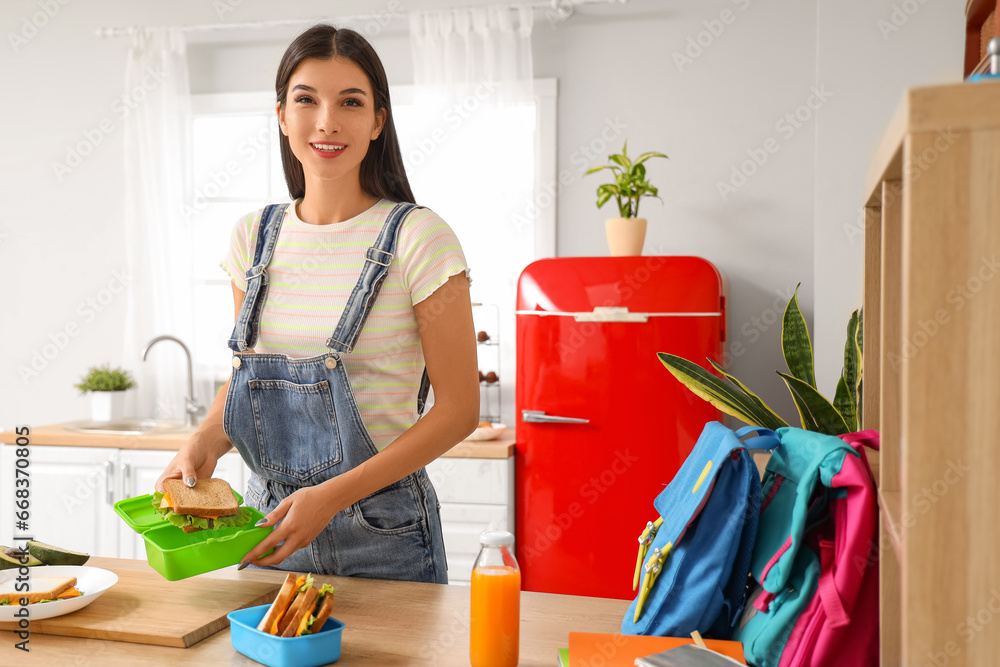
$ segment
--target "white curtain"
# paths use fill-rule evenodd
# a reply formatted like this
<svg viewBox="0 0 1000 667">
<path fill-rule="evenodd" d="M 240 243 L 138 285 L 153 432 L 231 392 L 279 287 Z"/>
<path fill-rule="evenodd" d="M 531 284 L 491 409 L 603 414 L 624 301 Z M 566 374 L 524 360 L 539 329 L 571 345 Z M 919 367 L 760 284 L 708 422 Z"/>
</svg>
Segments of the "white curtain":
<svg viewBox="0 0 1000 667">
<path fill-rule="evenodd" d="M 532 90 L 533 72 L 531 37 L 534 19 L 533 10 L 529 7 L 490 6 L 484 7 L 411 12 L 410 29 L 414 68 L 414 82 L 422 91 L 436 96 L 445 95 L 455 101 L 472 94 L 486 106 L 507 105 L 529 102 L 533 99 Z"/>
<path fill-rule="evenodd" d="M 181 347 L 171 341 L 161 341 L 151 349 L 144 363 L 139 353 L 152 338 L 165 334 L 174 335 L 190 345 L 193 339 L 192 304 L 192 229 L 183 211 L 188 184 L 189 158 L 190 97 L 185 38 L 180 28 L 140 29 L 133 34 L 127 62 L 123 100 L 129 112 L 125 120 L 125 227 L 129 281 L 127 307 L 124 364 L 136 377 L 137 387 L 129 413 L 135 417 L 184 420 L 184 397 L 187 392 L 187 364 Z"/>
<path fill-rule="evenodd" d="M 481 372 L 497 372 L 501 383 L 482 386 L 481 418 L 514 424 L 515 316 L 516 279 L 525 266 L 536 258 L 534 227 L 530 211 L 536 210 L 537 114 L 534 96 L 531 39 L 534 16 L 531 7 L 490 7 L 411 12 L 410 29 L 414 70 L 414 100 L 405 117 L 395 114 L 404 159 L 417 202 L 431 207 L 456 230 L 471 268 L 473 301 L 486 304 L 474 311 L 477 331 L 486 330 L 495 346 L 479 346 Z"/>
</svg>

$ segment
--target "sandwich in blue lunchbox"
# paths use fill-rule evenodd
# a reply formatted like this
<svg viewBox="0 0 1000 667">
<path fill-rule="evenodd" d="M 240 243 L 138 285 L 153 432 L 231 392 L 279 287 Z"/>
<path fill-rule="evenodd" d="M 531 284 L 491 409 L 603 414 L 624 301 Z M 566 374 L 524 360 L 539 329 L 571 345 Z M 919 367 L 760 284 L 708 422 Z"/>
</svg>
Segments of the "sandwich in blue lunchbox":
<svg viewBox="0 0 1000 667">
<path fill-rule="evenodd" d="M 257 630 L 282 637 L 297 637 L 320 631 L 332 611 L 334 596 L 334 588 L 328 584 L 323 584 L 318 590 L 314 584 L 314 580 L 311 574 L 297 576 L 289 573 L 270 608 L 257 626 Z"/>
</svg>

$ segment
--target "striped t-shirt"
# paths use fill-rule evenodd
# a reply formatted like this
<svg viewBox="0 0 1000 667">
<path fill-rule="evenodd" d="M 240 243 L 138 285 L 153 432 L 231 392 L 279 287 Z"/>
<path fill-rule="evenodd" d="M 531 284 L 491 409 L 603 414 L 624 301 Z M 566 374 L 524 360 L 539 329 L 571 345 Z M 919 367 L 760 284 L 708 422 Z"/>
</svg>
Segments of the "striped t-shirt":
<svg viewBox="0 0 1000 667">
<path fill-rule="evenodd" d="M 382 449 L 417 421 L 416 398 L 425 362 L 413 306 L 427 298 L 453 275 L 469 271 L 462 248 L 450 226 L 428 208 L 411 210 L 399 229 L 395 257 L 353 352 L 343 358 L 363 423 L 378 449 Z M 384 199 L 348 221 L 324 225 L 308 224 L 299 219 L 294 201 L 288 208 L 268 269 L 268 289 L 261 315 L 260 334 L 254 351 L 304 357 L 328 353 L 325 342 L 332 334 L 360 274 L 367 249 L 372 246 L 395 203 Z M 234 226 L 229 250 L 221 264 L 237 287 L 246 292 L 246 271 L 251 265 L 263 208 L 240 219 Z"/>
</svg>

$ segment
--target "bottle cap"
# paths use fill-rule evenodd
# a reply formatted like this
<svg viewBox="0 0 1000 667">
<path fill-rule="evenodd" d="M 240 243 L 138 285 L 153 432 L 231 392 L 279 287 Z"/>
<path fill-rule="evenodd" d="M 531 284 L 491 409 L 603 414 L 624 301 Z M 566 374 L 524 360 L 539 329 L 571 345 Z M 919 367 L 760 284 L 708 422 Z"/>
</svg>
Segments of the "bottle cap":
<svg viewBox="0 0 1000 667">
<path fill-rule="evenodd" d="M 480 537 L 481 544 L 485 546 L 501 546 L 514 544 L 514 536 L 508 531 L 484 531 Z"/>
</svg>

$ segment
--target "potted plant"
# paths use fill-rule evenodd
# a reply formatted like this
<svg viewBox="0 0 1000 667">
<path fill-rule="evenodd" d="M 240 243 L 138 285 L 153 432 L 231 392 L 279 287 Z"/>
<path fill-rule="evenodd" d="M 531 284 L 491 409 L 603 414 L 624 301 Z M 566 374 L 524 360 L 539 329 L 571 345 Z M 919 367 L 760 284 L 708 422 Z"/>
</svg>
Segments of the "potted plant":
<svg viewBox="0 0 1000 667">
<path fill-rule="evenodd" d="M 83 393 L 91 392 L 92 420 L 99 422 L 108 422 L 117 420 L 124 416 L 126 390 L 135 386 L 135 382 L 130 374 L 122 368 L 111 368 L 109 363 L 98 367 L 91 367 L 88 371 L 75 386 Z"/>
<path fill-rule="evenodd" d="M 614 182 L 601 185 L 596 189 L 598 210 L 614 196 L 621 217 L 606 219 L 606 232 L 611 256 L 632 256 L 641 254 L 646 228 L 646 219 L 638 217 L 639 204 L 642 197 L 658 197 L 658 190 L 650 184 L 646 177 L 646 169 L 643 163 L 653 157 L 668 158 L 664 154 L 656 152 L 646 152 L 637 157 L 634 162 L 627 156 L 627 140 L 621 154 L 613 154 L 609 156 L 609 164 L 592 168 L 586 171 L 585 176 L 606 169 L 610 169 L 614 177 Z"/>
</svg>

